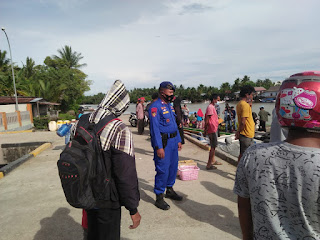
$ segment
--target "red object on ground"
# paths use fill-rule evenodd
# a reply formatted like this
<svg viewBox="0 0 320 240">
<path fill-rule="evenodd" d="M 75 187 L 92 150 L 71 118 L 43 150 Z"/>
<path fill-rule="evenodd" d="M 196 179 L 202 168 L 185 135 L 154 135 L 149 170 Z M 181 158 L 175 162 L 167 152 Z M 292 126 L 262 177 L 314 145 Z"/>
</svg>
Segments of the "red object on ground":
<svg viewBox="0 0 320 240">
<path fill-rule="evenodd" d="M 202 117 L 204 117 L 204 115 L 201 109 L 199 109 L 197 113 L 197 116 Z"/>
</svg>

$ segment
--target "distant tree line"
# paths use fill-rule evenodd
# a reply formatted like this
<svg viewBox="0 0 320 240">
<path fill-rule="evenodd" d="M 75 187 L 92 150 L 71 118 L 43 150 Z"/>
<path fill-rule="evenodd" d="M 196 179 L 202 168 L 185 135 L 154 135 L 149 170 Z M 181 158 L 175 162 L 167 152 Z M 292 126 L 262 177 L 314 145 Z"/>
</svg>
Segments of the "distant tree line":
<svg viewBox="0 0 320 240">
<path fill-rule="evenodd" d="M 79 69 L 87 64 L 80 64 L 80 61 L 84 58 L 81 54 L 72 50 L 71 46 L 66 46 L 58 50 L 58 55 L 47 56 L 44 61 L 43 65 L 36 65 L 32 58 L 27 57 L 23 67 L 18 67 L 15 63 L 14 66 L 15 78 L 17 93 L 18 96 L 40 97 L 52 102 L 61 103 L 60 107 L 62 111 L 66 111 L 72 109 L 76 110 L 83 100 L 84 92 L 90 90 L 91 81 L 87 79 L 87 75 Z M 7 51 L 0 51 L 0 96 L 14 96 L 14 91 L 12 75 L 10 61 L 7 56 Z"/>
<path fill-rule="evenodd" d="M 175 94 L 183 99 L 189 100 L 193 102 L 201 102 L 209 99 L 212 94 L 215 93 L 219 94 L 223 98 L 226 96 L 233 98 L 235 92 L 239 91 L 242 86 L 246 85 L 250 85 L 254 87 L 263 87 L 267 89 L 279 83 L 275 83 L 268 79 L 261 80 L 261 79 L 256 80 L 256 82 L 251 81 L 249 77 L 245 75 L 242 79 L 237 78 L 232 85 L 227 82 L 221 84 L 220 88 L 209 86 L 205 86 L 201 84 L 197 87 L 188 87 L 186 88 L 182 85 L 176 86 L 176 90 Z M 152 88 L 135 88 L 129 92 L 131 101 L 133 103 L 137 101 L 137 99 L 143 96 L 145 97 L 147 101 L 151 101 L 151 96 L 153 93 L 158 91 L 158 88 L 154 87 Z M 83 102 L 87 104 L 98 104 L 104 98 L 104 94 L 100 93 L 92 96 L 84 96 Z"/>
</svg>

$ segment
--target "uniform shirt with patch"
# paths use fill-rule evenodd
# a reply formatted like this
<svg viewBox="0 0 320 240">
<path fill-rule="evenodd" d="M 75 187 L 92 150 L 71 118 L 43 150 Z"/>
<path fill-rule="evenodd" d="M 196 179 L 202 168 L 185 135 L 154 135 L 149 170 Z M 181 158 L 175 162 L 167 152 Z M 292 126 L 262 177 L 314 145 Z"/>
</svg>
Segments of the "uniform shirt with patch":
<svg viewBox="0 0 320 240">
<path fill-rule="evenodd" d="M 170 103 L 166 103 L 159 98 L 155 102 L 154 101 L 150 107 L 149 111 L 150 119 L 150 128 L 151 142 L 153 147 L 156 148 L 163 148 L 161 134 L 166 133 L 177 133 L 178 142 L 181 142 L 181 138 L 178 132 L 178 128 L 176 122 L 176 116 L 175 111 L 173 107 Z"/>
<path fill-rule="evenodd" d="M 260 144 L 251 146 L 246 152 L 240 161 L 237 170 L 235 185 L 233 189 L 234 193 L 244 198 L 250 198 L 252 217 L 254 229 L 254 239 L 306 239 L 311 240 L 316 239 L 320 239 L 320 196 L 319 192 L 320 182 L 320 149 L 314 148 L 302 147 L 283 142 L 275 142 L 277 143 Z"/>
</svg>

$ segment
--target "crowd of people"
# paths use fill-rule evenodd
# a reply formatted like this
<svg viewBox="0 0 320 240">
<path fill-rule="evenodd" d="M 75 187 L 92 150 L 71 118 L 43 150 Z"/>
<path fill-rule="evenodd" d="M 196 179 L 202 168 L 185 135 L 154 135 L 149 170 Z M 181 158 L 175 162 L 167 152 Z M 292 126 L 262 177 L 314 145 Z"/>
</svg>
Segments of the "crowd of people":
<svg viewBox="0 0 320 240">
<path fill-rule="evenodd" d="M 235 108 L 227 104 L 222 112 L 225 124 L 225 131 L 235 131 L 235 136 L 240 142 L 240 151 L 234 188 L 234 193 L 238 195 L 238 205 L 240 225 L 244 239 L 320 239 L 320 196 L 319 192 L 320 186 L 320 139 L 319 135 L 320 127 L 319 109 L 320 85 L 320 72 L 305 72 L 293 75 L 281 85 L 273 115 L 273 122 L 271 132 L 282 131 L 280 127 L 288 129 L 287 141 L 276 141 L 264 144 L 254 144 L 255 124 L 252 108 L 252 102 L 254 90 L 253 86 L 245 86 L 240 89 L 240 100 Z M 151 142 L 154 152 L 154 161 L 156 173 L 154 182 L 155 206 L 162 210 L 169 210 L 170 206 L 163 198 L 169 198 L 180 202 L 183 198 L 174 189 L 178 166 L 179 152 L 182 148 L 183 140 L 183 126 L 189 126 L 193 119 L 189 116 L 190 112 L 186 104 L 181 107 L 181 99 L 174 96 L 175 88 L 172 83 L 167 81 L 160 84 L 158 92 L 152 97 L 153 101 L 147 107 L 147 112 L 144 107 L 144 97 L 140 98 L 137 105 L 137 114 L 138 120 L 143 120 L 146 113 L 150 122 L 150 130 Z M 88 239 L 108 239 L 107 236 L 113 236 L 109 239 L 120 239 L 120 213 L 119 206 L 124 205 L 129 211 L 133 222 L 131 229 L 139 226 L 141 217 L 137 209 L 139 201 L 138 179 L 135 166 L 134 151 L 131 130 L 118 119 L 104 129 L 101 136 L 102 149 L 115 166 L 114 173 L 114 185 L 119 197 L 114 199 L 117 204 L 110 204 L 108 209 L 98 209 L 88 210 Z M 204 114 L 200 111 L 193 113 L 197 122 L 196 127 L 204 129 L 204 135 L 210 139 L 210 150 L 206 170 L 213 170 L 222 164 L 215 159 L 215 150 L 218 144 L 220 106 L 216 103 L 221 99 L 217 94 L 213 94 Z M 116 91 L 111 90 L 90 119 L 95 122 L 105 115 L 112 114 L 119 116 L 128 106 L 129 102 L 126 91 L 122 83 L 117 82 L 113 88 L 123 90 L 121 95 L 115 100 Z M 269 113 L 261 106 L 259 114 L 261 131 L 266 131 L 265 124 L 268 120 Z M 143 134 L 143 127 L 138 122 L 138 134 Z M 115 102 L 107 101 L 111 99 Z"/>
</svg>

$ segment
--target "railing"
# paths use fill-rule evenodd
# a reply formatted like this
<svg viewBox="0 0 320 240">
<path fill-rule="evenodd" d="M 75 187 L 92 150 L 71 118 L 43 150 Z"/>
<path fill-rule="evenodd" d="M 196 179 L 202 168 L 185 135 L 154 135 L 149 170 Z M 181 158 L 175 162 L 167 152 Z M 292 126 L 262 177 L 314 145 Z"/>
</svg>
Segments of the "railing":
<svg viewBox="0 0 320 240">
<path fill-rule="evenodd" d="M 14 126 L 18 127 L 20 126 L 18 118 L 18 113 L 16 112 L 11 112 L 13 113 L 8 113 L 6 114 L 7 124 L 8 128 L 9 126 Z M 11 128 L 13 128 L 13 127 L 9 127 Z"/>
<path fill-rule="evenodd" d="M 27 129 L 32 127 L 33 125 L 32 118 L 30 117 L 30 113 L 29 111 L 25 111 L 19 112 L 21 111 L 18 111 L 9 113 L 1 112 L 0 115 L 0 131 L 12 130 Z"/>
<path fill-rule="evenodd" d="M 23 111 L 25 112 L 20 112 L 21 120 L 22 122 L 26 121 L 30 122 L 30 112 L 28 111 Z"/>
</svg>

